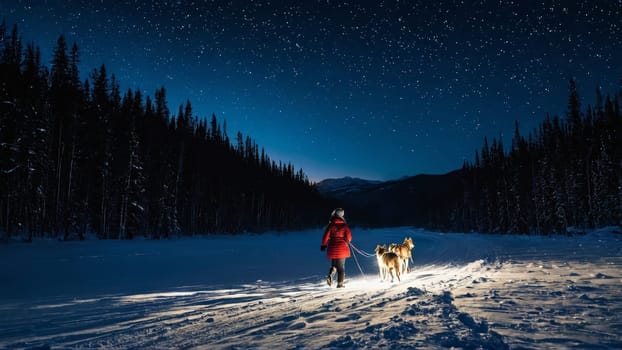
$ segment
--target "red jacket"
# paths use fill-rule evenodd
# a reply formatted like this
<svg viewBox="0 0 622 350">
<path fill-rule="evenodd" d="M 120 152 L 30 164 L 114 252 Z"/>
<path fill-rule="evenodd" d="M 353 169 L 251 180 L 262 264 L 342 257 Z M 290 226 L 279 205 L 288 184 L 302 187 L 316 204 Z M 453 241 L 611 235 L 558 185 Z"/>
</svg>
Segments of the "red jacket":
<svg viewBox="0 0 622 350">
<path fill-rule="evenodd" d="M 330 259 L 350 258 L 350 252 L 348 244 L 352 238 L 351 232 L 344 219 L 334 215 L 330 220 L 322 239 L 322 246 L 327 246 L 327 257 Z"/>
</svg>

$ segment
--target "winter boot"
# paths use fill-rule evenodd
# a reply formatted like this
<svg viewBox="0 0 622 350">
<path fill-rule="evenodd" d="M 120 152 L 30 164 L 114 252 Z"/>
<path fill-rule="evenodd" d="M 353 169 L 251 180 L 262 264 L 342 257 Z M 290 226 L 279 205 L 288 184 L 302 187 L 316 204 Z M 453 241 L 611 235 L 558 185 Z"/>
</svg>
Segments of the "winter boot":
<svg viewBox="0 0 622 350">
<path fill-rule="evenodd" d="M 327 283 L 330 287 L 332 284 L 333 276 L 336 271 L 336 269 L 333 265 L 333 267 L 331 267 L 327 276 Z"/>
<path fill-rule="evenodd" d="M 344 288 L 345 286 L 344 282 L 345 278 L 345 272 L 343 271 L 339 271 L 338 276 L 338 283 L 337 288 Z"/>
<path fill-rule="evenodd" d="M 338 272 L 338 283 L 337 288 L 341 288 L 345 287 L 344 283 L 345 277 L 345 271 L 341 270 L 339 271 Z"/>
</svg>

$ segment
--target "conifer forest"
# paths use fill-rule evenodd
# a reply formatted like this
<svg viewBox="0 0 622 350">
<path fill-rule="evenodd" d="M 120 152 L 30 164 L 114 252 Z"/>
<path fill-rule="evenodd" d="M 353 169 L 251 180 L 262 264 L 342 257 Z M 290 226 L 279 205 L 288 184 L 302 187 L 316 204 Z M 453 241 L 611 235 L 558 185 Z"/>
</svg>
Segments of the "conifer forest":
<svg viewBox="0 0 622 350">
<path fill-rule="evenodd" d="M 575 80 L 570 80 L 566 116 L 546 116 L 540 126 L 526 137 L 520 134 L 517 122 L 510 149 L 505 152 L 503 140 L 494 138 L 490 144 L 485 138 L 481 150 L 475 152 L 474 162 L 465 162 L 461 175 L 464 187 L 459 200 L 448 215 L 452 230 L 497 233 L 563 233 L 613 225 L 622 225 L 622 117 L 620 107 L 622 89 L 613 96 L 604 96 L 598 88 L 595 102 L 583 108 Z"/>
<path fill-rule="evenodd" d="M 250 137 L 238 133 L 231 139 L 227 132 L 226 121 L 195 116 L 189 101 L 175 112 L 168 110 L 165 87 L 157 89 L 153 97 L 145 96 L 138 90 L 120 91 L 119 82 L 103 65 L 91 72 L 86 80 L 80 81 L 79 50 L 75 44 L 70 47 L 62 35 L 58 38 L 49 69 L 44 65 L 39 48 L 33 44 L 23 45 L 16 25 L 9 31 L 3 22 L 0 28 L 0 195 L 0 231 L 6 237 L 51 237 L 64 240 L 83 239 L 89 233 L 105 239 L 130 239 L 134 237 L 164 238 L 179 235 L 252 232 L 309 227 L 326 216 L 325 200 L 321 198 L 301 169 L 296 171 L 292 164 L 275 163 Z"/>
</svg>

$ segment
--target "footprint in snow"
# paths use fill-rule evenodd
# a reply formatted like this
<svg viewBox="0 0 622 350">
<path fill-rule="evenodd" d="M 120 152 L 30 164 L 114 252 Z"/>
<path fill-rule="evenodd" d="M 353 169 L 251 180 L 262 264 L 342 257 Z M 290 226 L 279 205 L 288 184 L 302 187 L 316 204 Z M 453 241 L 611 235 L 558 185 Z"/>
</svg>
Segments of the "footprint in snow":
<svg viewBox="0 0 622 350">
<path fill-rule="evenodd" d="M 297 316 L 291 315 L 293 316 L 287 316 L 282 319 L 283 322 L 290 322 L 298 318 L 298 316 Z"/>
<path fill-rule="evenodd" d="M 410 337 L 417 333 L 419 331 L 410 320 L 405 322 L 396 324 L 385 329 L 382 332 L 383 337 L 388 340 L 398 340 Z"/>
<path fill-rule="evenodd" d="M 380 302 L 374 305 L 376 307 L 381 308 L 385 306 L 387 304 L 385 303 L 387 302 L 383 301 L 381 302 Z"/>
<path fill-rule="evenodd" d="M 349 315 L 348 315 L 345 317 L 339 318 L 334 321 L 336 322 L 346 322 L 360 319 L 361 318 L 360 314 L 354 313 Z"/>
<path fill-rule="evenodd" d="M 463 323 L 463 324 L 474 332 L 477 333 L 487 333 L 488 331 L 488 326 L 486 321 L 485 320 L 479 323 L 474 320 L 469 314 L 465 313 L 460 313 L 458 316 L 458 320 Z"/>
<path fill-rule="evenodd" d="M 412 287 L 409 287 L 406 293 L 407 296 L 420 296 L 425 294 L 426 293 L 422 290 L 417 288 Z"/>
<path fill-rule="evenodd" d="M 288 327 L 289 330 L 297 330 L 302 329 L 306 327 L 306 323 L 304 322 L 298 322 L 293 324 Z"/>
<path fill-rule="evenodd" d="M 478 295 L 469 292 L 464 294 L 458 295 L 457 294 L 456 298 L 472 298 L 477 296 Z"/>
<path fill-rule="evenodd" d="M 319 315 L 307 318 L 307 322 L 310 323 L 312 323 L 318 321 L 325 320 L 326 318 L 326 316 L 322 314 Z"/>
<path fill-rule="evenodd" d="M 411 305 L 402 312 L 401 315 L 405 316 L 406 315 L 414 316 L 422 313 L 422 310 L 416 305 Z"/>
</svg>

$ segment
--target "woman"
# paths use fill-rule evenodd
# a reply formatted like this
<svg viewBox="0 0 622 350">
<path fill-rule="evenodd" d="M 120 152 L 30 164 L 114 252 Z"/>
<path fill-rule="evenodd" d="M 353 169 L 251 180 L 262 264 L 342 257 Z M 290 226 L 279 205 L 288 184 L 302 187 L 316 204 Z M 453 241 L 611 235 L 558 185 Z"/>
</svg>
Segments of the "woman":
<svg viewBox="0 0 622 350">
<path fill-rule="evenodd" d="M 327 250 L 327 256 L 331 261 L 331 266 L 327 278 L 328 286 L 332 285 L 334 272 L 338 272 L 338 281 L 337 288 L 341 288 L 345 287 L 344 283 L 345 275 L 345 260 L 350 257 L 349 244 L 352 238 L 351 232 L 344 218 L 344 209 L 338 208 L 332 212 L 329 223 L 326 229 L 322 240 L 321 251 Z"/>
</svg>

